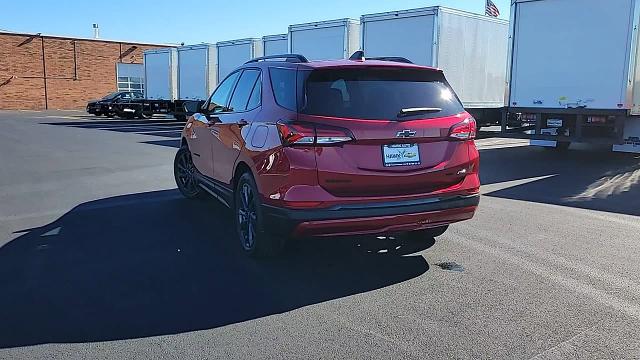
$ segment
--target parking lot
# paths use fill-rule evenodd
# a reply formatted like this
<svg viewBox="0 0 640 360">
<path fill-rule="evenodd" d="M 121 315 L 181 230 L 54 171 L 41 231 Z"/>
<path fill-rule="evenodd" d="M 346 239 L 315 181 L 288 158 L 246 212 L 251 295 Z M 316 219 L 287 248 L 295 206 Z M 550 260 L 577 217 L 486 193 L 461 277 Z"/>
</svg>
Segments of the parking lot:
<svg viewBox="0 0 640 360">
<path fill-rule="evenodd" d="M 172 119 L 123 120 L 89 116 L 77 111 L 22 112 L 0 111 L 0 358 L 196 358 L 501 358 L 584 358 L 601 359 L 640 358 L 640 156 L 612 153 L 609 149 L 577 146 L 563 152 L 527 146 L 527 141 L 494 138 L 486 131 L 477 142 L 481 155 L 482 200 L 473 220 L 454 225 L 438 240 L 420 242 L 397 238 L 361 237 L 300 241 L 292 245 L 283 258 L 256 261 L 245 257 L 232 239 L 232 216 L 214 201 L 185 201 L 175 188 L 172 163 L 183 124 Z"/>
</svg>

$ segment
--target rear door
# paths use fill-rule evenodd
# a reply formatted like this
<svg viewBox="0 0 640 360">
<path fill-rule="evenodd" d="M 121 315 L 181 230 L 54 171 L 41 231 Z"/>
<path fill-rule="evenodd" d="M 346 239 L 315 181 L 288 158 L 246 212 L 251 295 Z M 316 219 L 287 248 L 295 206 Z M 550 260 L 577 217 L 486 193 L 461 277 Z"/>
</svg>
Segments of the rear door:
<svg viewBox="0 0 640 360">
<path fill-rule="evenodd" d="M 319 184 L 336 196 L 372 196 L 405 195 L 431 192 L 450 187 L 460 182 L 464 176 L 457 173 L 469 163 L 468 147 L 474 142 L 453 140 L 449 136 L 450 129 L 468 118 L 461 103 L 448 84 L 441 72 L 423 69 L 384 67 L 354 67 L 317 70 L 306 74 L 303 86 L 304 93 L 300 120 L 318 124 L 318 137 L 326 126 L 347 129 L 356 140 L 339 146 L 323 146 L 316 149 Z"/>
<path fill-rule="evenodd" d="M 619 109 L 625 107 L 625 96 L 634 14 L 633 9 L 634 1 L 622 0 L 545 0 L 541 1 L 516 1 L 515 12 L 510 97 L 509 106 L 548 108 L 586 107 L 596 109 Z"/>
</svg>

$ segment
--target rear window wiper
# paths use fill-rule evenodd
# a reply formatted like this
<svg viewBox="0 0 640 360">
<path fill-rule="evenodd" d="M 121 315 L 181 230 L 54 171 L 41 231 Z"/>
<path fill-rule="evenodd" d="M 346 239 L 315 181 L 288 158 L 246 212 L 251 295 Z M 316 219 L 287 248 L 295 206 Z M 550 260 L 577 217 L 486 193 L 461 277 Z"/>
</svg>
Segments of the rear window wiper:
<svg viewBox="0 0 640 360">
<path fill-rule="evenodd" d="M 433 107 L 417 107 L 415 108 L 405 108 L 401 109 L 397 116 L 400 117 L 409 116 L 415 114 L 424 113 L 439 112 L 443 110 L 441 108 Z"/>
</svg>

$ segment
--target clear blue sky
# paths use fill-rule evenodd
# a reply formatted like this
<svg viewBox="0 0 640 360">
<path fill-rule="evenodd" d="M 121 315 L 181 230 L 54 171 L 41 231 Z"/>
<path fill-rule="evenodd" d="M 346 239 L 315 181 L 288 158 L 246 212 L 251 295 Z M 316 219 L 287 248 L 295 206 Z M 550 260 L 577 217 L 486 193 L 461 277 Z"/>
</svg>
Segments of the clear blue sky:
<svg viewBox="0 0 640 360">
<path fill-rule="evenodd" d="M 203 42 L 214 43 L 218 41 L 285 33 L 289 24 L 326 20 L 349 17 L 358 19 L 361 14 L 439 5 L 480 13 L 484 13 L 484 0 L 307 0 L 265 0 L 261 1 L 223 0 L 196 1 L 192 0 L 124 0 L 17 0 L 3 2 L 0 12 L 0 29 L 21 32 L 38 33 L 84 37 L 92 37 L 92 23 L 99 23 L 102 38 L 109 39 L 161 43 L 180 43 L 191 44 Z M 502 18 L 509 18 L 509 0 L 493 0 L 500 10 Z"/>
</svg>

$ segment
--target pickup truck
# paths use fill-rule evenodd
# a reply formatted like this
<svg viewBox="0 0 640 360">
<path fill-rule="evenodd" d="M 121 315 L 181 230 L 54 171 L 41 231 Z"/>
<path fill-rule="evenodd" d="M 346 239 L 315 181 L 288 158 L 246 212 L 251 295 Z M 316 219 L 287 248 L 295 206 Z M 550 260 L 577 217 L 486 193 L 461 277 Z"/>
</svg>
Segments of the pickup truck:
<svg viewBox="0 0 640 360">
<path fill-rule="evenodd" d="M 115 103 L 126 102 L 130 101 L 134 99 L 142 99 L 144 95 L 140 92 L 128 91 L 121 91 L 119 92 L 115 92 L 105 96 L 102 99 L 89 101 L 86 107 L 86 111 L 90 114 L 98 116 L 105 115 L 108 117 L 112 117 L 117 114 L 114 110 L 113 106 Z"/>
</svg>

